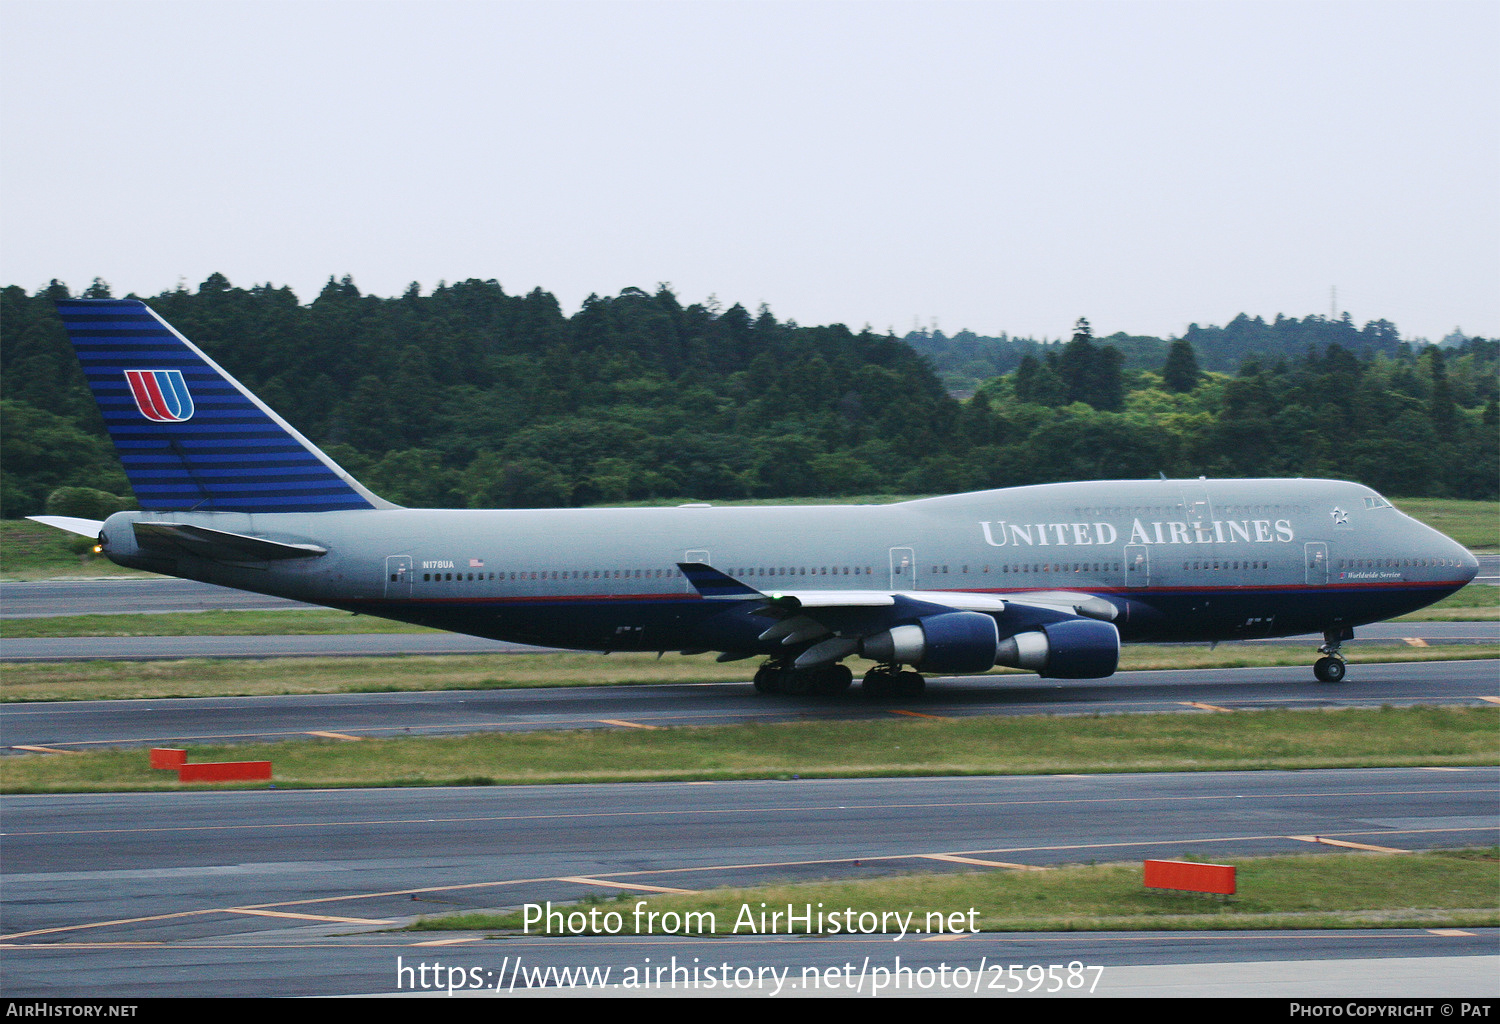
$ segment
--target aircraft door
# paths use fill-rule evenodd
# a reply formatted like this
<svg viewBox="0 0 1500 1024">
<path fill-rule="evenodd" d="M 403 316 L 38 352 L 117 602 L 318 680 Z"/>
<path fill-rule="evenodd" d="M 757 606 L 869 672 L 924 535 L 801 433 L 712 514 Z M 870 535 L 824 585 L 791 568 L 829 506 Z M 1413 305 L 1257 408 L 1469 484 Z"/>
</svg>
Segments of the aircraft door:
<svg viewBox="0 0 1500 1024">
<path fill-rule="evenodd" d="M 684 552 L 683 561 L 687 563 L 699 563 L 707 565 L 711 564 L 710 559 L 710 552 L 706 550 L 688 550 Z M 686 592 L 692 593 L 695 589 L 690 581 L 685 581 L 685 588 Z"/>
<path fill-rule="evenodd" d="M 1150 566 L 1149 547 L 1141 544 L 1128 544 L 1124 547 L 1125 565 L 1125 585 L 1127 589 L 1150 587 Z"/>
<path fill-rule="evenodd" d="M 890 551 L 890 590 L 895 591 L 911 591 L 916 589 L 915 574 L 916 570 L 914 550 L 908 547 L 892 547 Z"/>
<path fill-rule="evenodd" d="M 1327 583 L 1329 578 L 1327 544 L 1323 542 L 1307 542 L 1305 546 L 1305 555 L 1306 583 L 1310 585 L 1322 585 Z"/>
<path fill-rule="evenodd" d="M 412 589 L 412 558 L 408 556 L 387 556 L 385 565 L 386 569 L 385 598 L 407 599 L 411 597 Z"/>
<path fill-rule="evenodd" d="M 1199 526 L 1205 527 L 1205 532 L 1209 532 L 1205 526 L 1211 525 L 1212 515 L 1212 508 L 1205 484 L 1201 481 L 1185 481 L 1182 487 L 1184 513 L 1190 528 L 1196 531 Z"/>
</svg>

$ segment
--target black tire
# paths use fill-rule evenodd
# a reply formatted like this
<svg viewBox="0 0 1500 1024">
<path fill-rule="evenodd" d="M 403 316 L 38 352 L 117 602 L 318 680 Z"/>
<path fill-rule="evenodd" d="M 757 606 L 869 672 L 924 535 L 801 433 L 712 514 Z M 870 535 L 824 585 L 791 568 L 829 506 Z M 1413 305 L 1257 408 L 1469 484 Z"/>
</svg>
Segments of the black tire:
<svg viewBox="0 0 1500 1024">
<path fill-rule="evenodd" d="M 849 689 L 852 684 L 852 672 L 848 667 L 841 664 L 835 664 L 826 667 L 819 671 L 818 683 L 815 689 L 816 693 L 826 695 L 834 695 L 842 693 Z"/>
<path fill-rule="evenodd" d="M 895 677 L 890 673 L 875 669 L 866 673 L 862 681 L 862 694 L 871 699 L 883 699 L 889 697 L 893 694 Z"/>
<path fill-rule="evenodd" d="M 925 679 L 921 674 L 914 671 L 904 671 L 896 678 L 894 691 L 895 695 L 903 698 L 921 696 L 925 690 Z"/>
<path fill-rule="evenodd" d="M 1340 659 L 1332 657 L 1322 657 L 1314 664 L 1314 672 L 1316 677 L 1320 682 L 1329 683 L 1339 683 L 1344 680 L 1346 669 L 1345 663 Z"/>
<path fill-rule="evenodd" d="M 754 677 L 754 687 L 760 694 L 769 694 L 777 692 L 776 683 L 776 671 L 762 665 L 757 671 Z"/>
<path fill-rule="evenodd" d="M 782 669 L 778 674 L 779 692 L 788 695 L 799 696 L 808 694 L 816 691 L 818 681 L 817 670 Z"/>
</svg>

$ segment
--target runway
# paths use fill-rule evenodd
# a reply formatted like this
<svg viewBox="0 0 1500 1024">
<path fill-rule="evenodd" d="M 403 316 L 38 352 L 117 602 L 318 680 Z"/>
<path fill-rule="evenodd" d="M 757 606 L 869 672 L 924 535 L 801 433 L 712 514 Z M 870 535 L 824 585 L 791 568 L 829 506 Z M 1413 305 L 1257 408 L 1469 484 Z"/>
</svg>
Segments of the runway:
<svg viewBox="0 0 1500 1024">
<path fill-rule="evenodd" d="M 0 662 L 118 661 L 176 660 L 197 658 L 362 657 L 540 653 L 547 649 L 450 633 L 401 633 L 217 636 L 210 635 L 5 638 L 0 644 Z M 1358 627 L 1355 639 L 1345 642 L 1351 649 L 1372 643 L 1413 645 L 1500 643 L 1500 621 L 1482 622 L 1387 622 Z M 1322 639 L 1319 634 L 1262 641 L 1229 641 L 1222 645 L 1304 644 L 1309 650 L 1309 663 Z"/>
<path fill-rule="evenodd" d="M 391 931 L 419 915 L 626 894 L 646 900 L 663 891 L 808 880 L 813 903 L 835 880 L 914 871 L 999 870 L 1189 854 L 1219 861 L 1273 851 L 1352 855 L 1346 843 L 1396 850 L 1500 842 L 1500 769 L 1412 769 L 1010 778 L 949 778 L 549 787 L 26 796 L 2 798 L 0 948 L 7 997 L 102 998 L 433 993 L 457 982 L 467 991 L 560 992 L 561 971 L 618 995 L 628 971 L 681 968 L 645 994 L 1025 995 L 1031 966 L 1062 979 L 1055 996 L 1474 997 L 1500 996 L 1500 932 L 1495 929 L 1117 933 L 840 935 L 728 934 L 727 921 L 711 935 L 517 936 L 493 942 L 476 933 Z M 839 698 L 758 698 L 748 684 L 31 704 L 0 706 L 4 744 L 61 748 L 286 739 L 326 731 L 358 736 L 892 716 L 1222 710 L 1483 702 L 1497 697 L 1496 661 L 1354 666 L 1343 686 L 1316 685 L 1305 667 L 1130 673 L 1082 684 L 1011 675 L 933 680 L 920 705 L 867 702 L 855 692 Z M 717 990 L 685 972 L 723 965 Z M 228 638 L 264 648 L 268 638 Z M 421 634 L 369 636 L 405 642 Z"/>
<path fill-rule="evenodd" d="M 64 615 L 192 612 L 214 610 L 270 610 L 303 609 L 315 607 L 298 602 L 189 580 L 140 574 L 128 576 L 91 579 L 63 578 L 45 580 L 0 582 L 0 619 L 60 616 Z"/>
<path fill-rule="evenodd" d="M 828 880 L 914 871 L 949 871 L 1193 854 L 1215 860 L 1277 852 L 1351 853 L 1334 842 L 1399 849 L 1492 844 L 1500 838 L 1500 769 L 1401 769 L 1055 777 L 893 779 L 601 786 L 31 796 L 7 798 L 0 911 L 7 995 L 130 998 L 165 995 L 368 994 L 410 990 L 397 966 L 442 963 L 490 984 L 519 956 L 529 967 L 624 967 L 678 961 L 793 970 L 885 967 L 963 966 L 991 978 L 981 964 L 1077 964 L 1103 968 L 1095 995 L 1183 992 L 1208 984 L 1219 994 L 1274 995 L 1284 983 L 1298 994 L 1372 995 L 1386 983 L 1419 975 L 1448 995 L 1496 995 L 1500 936 L 1493 928 L 1442 936 L 1420 930 L 1341 933 L 996 935 L 911 928 L 899 942 L 889 935 L 790 936 L 781 931 L 733 932 L 727 919 L 690 935 L 664 927 L 606 938 L 524 936 L 490 943 L 465 934 L 389 932 L 413 915 L 627 894 L 649 901 L 656 892 L 791 880 L 822 880 L 808 898 L 831 892 Z M 1291 962 L 1320 960 L 1315 978 Z M 1156 965 L 1162 971 L 1151 984 L 1136 969 Z M 970 908 L 938 906 L 945 919 Z"/>
<path fill-rule="evenodd" d="M 177 660 L 195 658 L 253 658 L 532 653 L 546 649 L 444 632 L 234 636 L 6 637 L 0 640 L 0 662 L 31 662 L 86 660 Z M 137 578 L 0 583 L 0 620 L 91 614 L 169 613 L 214 610 L 291 610 L 311 607 L 282 599 L 184 580 L 144 577 Z M 1357 628 L 1351 648 L 1370 643 L 1443 644 L 1500 643 L 1500 622 L 1377 623 Z M 1322 641 L 1319 635 L 1311 635 L 1245 643 L 1305 643 L 1312 652 Z M 1500 572 L 1500 555 L 1479 557 L 1496 560 Z"/>
<path fill-rule="evenodd" d="M 82 637 L 6 638 L 0 645 L 0 662 L 113 661 L 148 661 L 198 658 L 379 657 L 402 655 L 520 654 L 541 652 L 546 649 L 450 633 L 374 633 L 366 634 L 317 634 L 299 635 Z"/>
<path fill-rule="evenodd" d="M 327 734 L 354 737 L 439 735 L 459 733 L 876 719 L 913 714 L 953 717 L 978 715 L 1146 713 L 1204 713 L 1271 708 L 1300 709 L 1438 704 L 1475 706 L 1500 699 L 1500 664 L 1496 660 L 1354 665 L 1343 685 L 1316 684 L 1305 667 L 1124 672 L 1104 680 L 1062 681 L 1017 674 L 933 679 L 922 698 L 872 703 L 855 689 L 836 697 L 786 697 L 757 695 L 749 683 L 542 688 L 503 690 L 15 703 L 0 705 L 0 732 L 7 754 L 28 748 L 87 749 L 108 746 L 158 746 L 304 739 Z"/>
</svg>

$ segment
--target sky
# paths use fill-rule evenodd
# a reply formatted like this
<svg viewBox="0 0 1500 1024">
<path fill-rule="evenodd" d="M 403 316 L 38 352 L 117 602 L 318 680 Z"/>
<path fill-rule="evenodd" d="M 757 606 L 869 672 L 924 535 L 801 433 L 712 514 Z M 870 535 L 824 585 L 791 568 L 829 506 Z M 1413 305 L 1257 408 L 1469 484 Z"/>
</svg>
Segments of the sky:
<svg viewBox="0 0 1500 1024">
<path fill-rule="evenodd" d="M 1097 334 L 1180 335 L 1190 323 L 1224 324 L 1241 312 L 1271 318 L 1347 311 L 1357 323 L 1386 318 L 1406 337 L 1500 336 L 1500 7 L 1493 2 L 1070 2 L 408 2 L 0 0 L 0 283 L 36 290 L 55 277 L 79 291 L 95 277 L 144 297 L 223 273 L 234 285 L 288 285 L 307 303 L 332 275 L 379 296 L 470 278 L 498 280 L 510 294 L 549 290 L 570 314 L 590 295 L 669 283 L 682 302 L 742 303 L 800 323 L 1058 338 L 1087 316 Z"/>
</svg>

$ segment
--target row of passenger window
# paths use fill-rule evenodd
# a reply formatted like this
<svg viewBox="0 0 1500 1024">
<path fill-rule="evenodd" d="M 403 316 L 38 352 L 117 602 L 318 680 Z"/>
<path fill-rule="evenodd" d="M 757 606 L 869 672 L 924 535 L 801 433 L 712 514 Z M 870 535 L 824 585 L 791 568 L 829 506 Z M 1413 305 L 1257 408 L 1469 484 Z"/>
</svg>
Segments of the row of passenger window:
<svg viewBox="0 0 1500 1024">
<path fill-rule="evenodd" d="M 774 577 L 789 576 L 872 575 L 874 571 L 873 567 L 824 566 L 820 567 L 747 567 L 723 571 L 737 578 Z"/>
<path fill-rule="evenodd" d="M 1057 563 L 1003 564 L 995 570 L 1003 574 L 1014 573 L 1028 573 L 1085 572 L 1104 573 L 1121 571 L 1121 563 L 1073 563 Z M 949 565 L 933 565 L 932 574 L 948 574 L 951 570 Z M 981 573 L 991 573 L 992 567 L 987 564 L 978 568 Z M 969 573 L 971 567 L 965 563 L 958 571 L 963 574 Z"/>
<path fill-rule="evenodd" d="M 654 569 L 598 570 L 556 570 L 493 572 L 469 572 L 423 573 L 422 582 L 457 582 L 495 580 L 505 581 L 550 580 L 649 579 L 680 577 L 679 570 Z M 796 576 L 856 575 L 871 575 L 874 571 L 872 567 L 816 567 L 738 568 L 730 571 L 730 575 L 740 578 Z M 392 573 L 391 579 L 394 583 L 399 577 Z"/>
<path fill-rule="evenodd" d="M 1183 562 L 1183 570 L 1216 570 L 1269 569 L 1269 562 L 1262 560 L 1194 560 Z"/>
<path fill-rule="evenodd" d="M 469 572 L 423 573 L 422 582 L 457 582 L 495 580 L 505 581 L 528 580 L 585 580 L 635 578 L 633 579 L 675 577 L 680 576 L 679 570 L 651 569 L 618 570 L 557 570 L 494 572 Z M 393 582 L 398 577 L 392 575 Z"/>
<path fill-rule="evenodd" d="M 1339 559 L 1336 566 L 1341 569 L 1401 568 L 1402 567 L 1447 567 L 1456 565 L 1456 561 L 1451 559 Z"/>
<path fill-rule="evenodd" d="M 422 582 L 448 582 L 558 580 L 637 579 L 659 579 L 678 576 L 677 570 L 657 569 L 623 570 L 565 570 L 422 573 Z M 738 567 L 728 571 L 732 577 L 749 579 L 756 578 L 800 576 L 873 576 L 874 567 L 824 566 L 820 567 Z M 1107 573 L 1123 571 L 1120 563 L 1086 563 L 1036 563 L 993 567 L 988 564 L 974 567 L 984 574 L 997 571 L 1003 574 L 1081 572 Z M 970 572 L 970 565 L 964 564 L 955 571 L 949 565 L 932 565 L 932 575 Z M 1244 567 L 1267 567 L 1265 562 L 1244 562 Z M 398 574 L 391 574 L 391 582 L 397 582 Z M 1239 568 L 1242 564 L 1236 561 L 1232 567 Z"/>
</svg>

